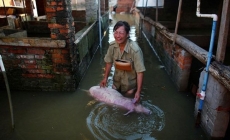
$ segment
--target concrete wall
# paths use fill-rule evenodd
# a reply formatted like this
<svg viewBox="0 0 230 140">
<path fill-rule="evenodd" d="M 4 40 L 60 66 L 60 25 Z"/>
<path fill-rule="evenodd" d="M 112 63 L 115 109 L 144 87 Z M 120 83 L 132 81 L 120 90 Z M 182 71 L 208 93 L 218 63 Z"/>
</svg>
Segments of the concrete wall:
<svg viewBox="0 0 230 140">
<path fill-rule="evenodd" d="M 86 13 L 86 20 L 87 24 L 93 23 L 96 19 L 97 21 L 98 9 L 98 4 L 96 0 L 86 0 L 86 10 L 87 8 Z"/>
<path fill-rule="evenodd" d="M 222 85 L 211 75 L 209 73 L 208 83 L 207 85 L 206 94 L 203 107 L 201 114 L 201 124 L 202 126 L 212 138 L 221 138 L 225 137 L 226 131 L 228 127 L 230 115 L 229 112 L 230 104 L 230 91 L 229 91 Z M 201 92 L 201 90 L 204 78 L 205 71 L 204 70 L 201 74 L 199 81 L 199 87 L 198 92 Z M 198 97 L 195 106 L 195 114 L 197 114 L 198 109 L 200 101 Z"/>
</svg>

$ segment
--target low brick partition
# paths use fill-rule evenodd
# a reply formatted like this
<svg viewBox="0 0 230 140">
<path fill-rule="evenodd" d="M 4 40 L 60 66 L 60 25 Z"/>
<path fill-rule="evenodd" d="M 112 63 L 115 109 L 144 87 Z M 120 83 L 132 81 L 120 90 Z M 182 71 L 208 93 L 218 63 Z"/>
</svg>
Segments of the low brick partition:
<svg viewBox="0 0 230 140">
<path fill-rule="evenodd" d="M 132 8 L 134 1 L 135 0 L 119 0 L 118 2 L 117 0 L 117 5 L 116 12 L 118 13 L 122 12 L 129 13 L 131 8 Z"/>
<path fill-rule="evenodd" d="M 56 90 L 63 91 L 70 91 L 75 90 L 75 83 L 72 79 L 71 72 L 71 67 L 70 54 L 69 49 L 65 47 L 66 45 L 65 40 L 53 40 L 49 38 L 43 38 L 45 39 L 37 38 L 11 38 L 5 37 L 0 39 L 0 53 L 2 56 L 8 78 L 9 83 L 11 90 L 35 90 L 52 91 Z M 4 80 L 1 74 L 0 76 L 0 84 L 1 88 L 5 88 Z"/>
<path fill-rule="evenodd" d="M 142 29 L 147 38 L 152 45 L 153 48 L 159 57 L 161 61 L 165 67 L 166 71 L 170 76 L 171 80 L 175 83 L 176 86 L 179 91 L 187 91 L 191 65 L 192 61 L 192 55 L 184 49 L 184 48 L 177 44 L 172 42 L 171 37 L 170 37 L 165 34 L 161 31 L 166 29 L 166 28 L 162 26 L 163 29 L 158 28 L 154 26 L 153 22 L 151 19 L 147 20 L 143 20 L 142 18 Z M 136 12 L 136 16 L 139 16 L 138 12 L 137 14 Z"/>
<path fill-rule="evenodd" d="M 74 21 L 74 18 L 72 17 L 71 4 L 70 0 L 47 0 L 46 7 L 46 15 L 47 21 L 27 21 L 27 27 L 31 31 L 27 34 L 34 33 L 38 35 L 43 33 L 45 34 L 49 33 L 49 37 L 39 36 L 41 38 L 35 37 L 8 37 L 6 36 L 0 37 L 0 53 L 2 56 L 11 90 L 20 90 L 53 91 L 75 91 L 87 68 L 91 61 L 91 60 L 99 45 L 99 24 L 95 21 L 90 24 L 91 28 L 84 30 L 80 30 L 87 24 L 83 20 L 81 23 Z M 102 16 L 102 32 L 108 28 L 108 13 Z M 0 89 L 5 88 L 3 77 L 0 73 Z M 83 32 L 79 37 L 75 32 L 75 26 L 78 30 Z"/>
<path fill-rule="evenodd" d="M 201 113 L 201 125 L 206 131 L 213 139 L 223 139 L 225 136 L 228 126 L 230 119 L 229 109 L 230 105 L 230 91 L 229 91 L 216 79 L 210 74 L 209 75 L 209 76 L 207 84 L 206 94 L 203 107 Z M 199 88 L 197 92 L 201 92 L 205 74 L 207 72 L 203 71 L 202 71 L 200 76 L 199 83 Z M 200 99 L 196 98 L 195 109 L 195 113 L 196 115 L 200 104 Z"/>
</svg>

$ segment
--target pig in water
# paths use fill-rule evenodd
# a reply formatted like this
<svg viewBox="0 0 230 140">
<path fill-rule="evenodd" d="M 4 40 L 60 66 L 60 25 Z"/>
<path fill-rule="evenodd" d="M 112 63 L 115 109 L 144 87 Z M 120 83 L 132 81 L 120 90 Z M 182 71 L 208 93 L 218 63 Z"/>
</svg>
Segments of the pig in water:
<svg viewBox="0 0 230 140">
<path fill-rule="evenodd" d="M 140 113 L 151 114 L 151 111 L 140 104 L 136 103 L 134 103 L 132 99 L 128 98 L 127 98 L 123 96 L 117 91 L 113 89 L 109 88 L 105 88 L 98 86 L 94 86 L 89 89 L 90 95 L 94 97 L 97 100 L 108 104 L 117 105 L 126 109 L 129 110 L 126 114 L 123 115 L 128 115 L 130 113 L 135 111 L 136 112 Z"/>
</svg>

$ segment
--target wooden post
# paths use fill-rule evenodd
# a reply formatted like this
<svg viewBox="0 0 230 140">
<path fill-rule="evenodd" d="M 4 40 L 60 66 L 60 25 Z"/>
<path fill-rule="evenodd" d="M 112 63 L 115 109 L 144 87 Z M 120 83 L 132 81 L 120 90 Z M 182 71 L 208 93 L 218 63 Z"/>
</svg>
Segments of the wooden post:
<svg viewBox="0 0 230 140">
<path fill-rule="evenodd" d="M 220 28 L 218 41 L 218 45 L 216 55 L 216 60 L 222 63 L 223 63 L 223 62 L 225 58 L 225 54 L 227 42 L 228 33 L 229 25 L 230 15 L 229 17 L 230 13 L 230 0 L 224 0 L 223 3 L 222 14 Z"/>
</svg>

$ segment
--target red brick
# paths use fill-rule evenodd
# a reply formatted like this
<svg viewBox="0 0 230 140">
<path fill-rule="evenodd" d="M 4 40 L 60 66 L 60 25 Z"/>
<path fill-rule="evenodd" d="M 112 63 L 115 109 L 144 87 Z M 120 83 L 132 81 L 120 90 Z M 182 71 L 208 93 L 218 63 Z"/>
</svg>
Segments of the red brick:
<svg viewBox="0 0 230 140">
<path fill-rule="evenodd" d="M 58 58 L 54 58 L 53 60 L 52 58 L 53 63 L 60 64 L 62 63 L 62 59 Z"/>
<path fill-rule="evenodd" d="M 12 63 L 13 65 L 18 66 L 18 63 L 19 65 L 22 61 L 19 59 L 15 59 L 17 60 L 13 60 Z"/>
<path fill-rule="evenodd" d="M 17 55 L 16 58 L 21 59 L 34 59 L 36 57 L 33 55 Z"/>
<path fill-rule="evenodd" d="M 51 74 L 37 74 L 38 78 L 44 78 L 51 79 L 55 77 Z"/>
<path fill-rule="evenodd" d="M 63 54 L 69 54 L 69 48 L 68 50 L 66 49 L 62 49 L 61 52 Z"/>
<path fill-rule="evenodd" d="M 49 6 L 51 7 L 46 7 L 46 11 L 47 13 L 52 12 L 56 12 L 56 7 L 55 7 Z"/>
<path fill-rule="evenodd" d="M 36 69 L 37 67 L 37 65 L 33 64 L 29 64 L 25 65 L 19 65 L 19 67 L 26 69 Z"/>
<path fill-rule="evenodd" d="M 63 0 L 62 2 L 58 2 L 59 7 L 60 6 L 63 5 Z M 65 3 L 65 0 L 64 1 Z"/>
<path fill-rule="evenodd" d="M 57 9 L 57 11 L 61 11 L 65 10 L 65 8 L 60 6 L 58 6 Z"/>
<path fill-rule="evenodd" d="M 183 70 L 189 70 L 191 68 L 191 64 L 181 64 L 180 62 L 179 67 Z"/>
<path fill-rule="evenodd" d="M 41 55 L 45 54 L 45 51 L 41 49 L 27 49 L 27 53 L 30 54 L 41 54 Z"/>
<path fill-rule="evenodd" d="M 52 32 L 51 37 L 51 39 L 57 39 L 57 37 L 58 39 L 57 34 L 53 34 Z"/>
<path fill-rule="evenodd" d="M 37 65 L 31 64 L 27 64 L 26 67 L 28 69 L 33 69 L 37 68 Z"/>
<path fill-rule="evenodd" d="M 35 59 L 44 59 L 46 57 L 43 55 L 35 55 Z"/>
<path fill-rule="evenodd" d="M 61 28 L 63 29 L 59 29 L 60 33 L 70 33 L 71 31 L 72 30 L 65 28 Z"/>
<path fill-rule="evenodd" d="M 27 69 L 27 72 L 32 73 L 46 73 L 46 71 L 45 70 L 35 69 Z"/>
<path fill-rule="evenodd" d="M 57 2 L 56 1 L 52 1 L 47 5 L 56 6 L 57 4 Z"/>
<path fill-rule="evenodd" d="M 26 49 L 22 49 L 18 48 L 20 49 L 10 49 L 9 48 L 8 53 L 19 54 L 26 54 Z"/>
<path fill-rule="evenodd" d="M 54 49 L 52 53 L 55 54 L 61 54 L 62 50 L 60 49 Z"/>
<path fill-rule="evenodd" d="M 54 49 L 52 53 L 55 54 L 69 54 L 69 49 Z"/>
<path fill-rule="evenodd" d="M 51 28 L 66 28 L 68 26 L 59 24 L 53 23 L 55 24 L 48 24 L 48 27 Z"/>
<path fill-rule="evenodd" d="M 51 13 L 46 13 L 46 16 L 49 20 L 50 19 L 56 16 L 56 13 L 54 12 L 49 12 Z"/>
<path fill-rule="evenodd" d="M 62 59 L 63 57 L 63 55 L 61 54 L 52 54 L 52 58 L 58 58 Z"/>
<path fill-rule="evenodd" d="M 24 60 L 24 63 L 27 64 L 36 64 L 36 61 L 34 60 Z"/>
<path fill-rule="evenodd" d="M 37 74 L 22 74 L 23 77 L 32 78 L 37 78 Z"/>
</svg>

